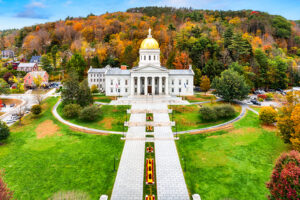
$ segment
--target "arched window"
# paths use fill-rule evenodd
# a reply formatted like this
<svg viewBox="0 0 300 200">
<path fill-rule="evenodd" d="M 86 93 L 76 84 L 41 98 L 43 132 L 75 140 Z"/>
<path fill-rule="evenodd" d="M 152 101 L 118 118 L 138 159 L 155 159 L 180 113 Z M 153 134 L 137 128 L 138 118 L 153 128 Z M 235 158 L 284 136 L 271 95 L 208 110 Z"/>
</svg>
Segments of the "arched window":
<svg viewBox="0 0 300 200">
<path fill-rule="evenodd" d="M 151 55 L 149 55 L 149 60 L 151 60 Z"/>
<path fill-rule="evenodd" d="M 144 60 L 146 60 L 146 56 L 144 56 Z"/>
</svg>

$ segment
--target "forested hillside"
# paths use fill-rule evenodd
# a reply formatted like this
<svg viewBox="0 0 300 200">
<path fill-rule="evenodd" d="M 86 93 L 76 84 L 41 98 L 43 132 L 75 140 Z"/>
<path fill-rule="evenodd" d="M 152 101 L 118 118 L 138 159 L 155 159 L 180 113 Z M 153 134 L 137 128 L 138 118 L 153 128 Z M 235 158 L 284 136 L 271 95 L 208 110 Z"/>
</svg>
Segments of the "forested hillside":
<svg viewBox="0 0 300 200">
<path fill-rule="evenodd" d="M 297 69 L 300 53 L 300 25 L 295 21 L 290 21 L 280 16 L 271 15 L 267 13 L 249 10 L 235 11 L 219 11 L 184 9 L 178 9 L 166 7 L 147 7 L 145 8 L 133 8 L 124 12 L 108 13 L 98 16 L 92 14 L 84 18 L 73 18 L 69 17 L 63 21 L 48 23 L 30 27 L 26 27 L 20 30 L 12 30 L 1 33 L 0 44 L 0 49 L 14 49 L 18 56 L 23 56 L 28 59 L 33 55 L 43 55 L 49 59 L 54 70 L 62 68 L 68 69 L 71 65 L 68 61 L 73 54 L 73 60 L 82 60 L 83 66 L 79 71 L 83 74 L 90 65 L 94 67 L 102 67 L 108 64 L 115 66 L 122 64 L 132 67 L 138 64 L 138 52 L 140 44 L 148 33 L 148 27 L 152 28 L 152 36 L 159 41 L 161 52 L 161 63 L 168 68 L 187 68 L 190 62 L 193 66 L 195 73 L 195 83 L 199 85 L 201 75 L 207 75 L 211 80 L 227 68 L 232 68 L 245 76 L 246 80 L 252 87 L 273 88 L 285 88 L 289 85 L 299 85 L 299 76 Z"/>
</svg>

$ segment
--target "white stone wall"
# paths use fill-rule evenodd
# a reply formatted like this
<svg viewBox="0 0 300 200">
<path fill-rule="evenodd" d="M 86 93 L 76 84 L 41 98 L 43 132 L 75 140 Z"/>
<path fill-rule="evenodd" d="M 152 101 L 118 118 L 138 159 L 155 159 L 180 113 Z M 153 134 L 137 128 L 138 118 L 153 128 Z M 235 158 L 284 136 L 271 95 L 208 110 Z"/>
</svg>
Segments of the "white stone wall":
<svg viewBox="0 0 300 200">
<path fill-rule="evenodd" d="M 143 66 L 151 65 L 154 66 L 160 66 L 160 50 L 158 49 L 140 49 L 139 53 L 140 53 L 139 61 L 139 65 L 140 67 Z"/>
<path fill-rule="evenodd" d="M 92 87 L 92 85 L 96 85 L 100 91 L 105 91 L 105 75 L 106 74 L 102 73 L 89 72 L 88 75 L 88 79 L 89 87 Z"/>
<path fill-rule="evenodd" d="M 186 96 L 193 95 L 193 84 L 194 86 L 193 80 L 193 76 L 177 76 L 179 75 L 174 76 L 170 75 L 169 78 L 169 94 L 171 95 L 175 95 Z M 184 84 L 184 82 L 186 84 L 186 88 Z"/>
<path fill-rule="evenodd" d="M 131 82 L 130 76 L 112 76 L 106 75 L 106 84 L 105 91 L 107 96 L 129 96 L 131 91 L 130 88 L 130 80 Z"/>
</svg>

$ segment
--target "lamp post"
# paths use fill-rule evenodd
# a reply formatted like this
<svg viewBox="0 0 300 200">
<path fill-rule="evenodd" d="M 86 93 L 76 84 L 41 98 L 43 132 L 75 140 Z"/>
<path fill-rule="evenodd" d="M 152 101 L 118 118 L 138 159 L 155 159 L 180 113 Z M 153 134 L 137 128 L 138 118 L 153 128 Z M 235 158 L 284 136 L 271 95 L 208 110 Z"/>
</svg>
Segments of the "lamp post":
<svg viewBox="0 0 300 200">
<path fill-rule="evenodd" d="M 115 171 L 115 161 L 116 159 L 114 154 L 114 156 L 114 173 Z"/>
</svg>

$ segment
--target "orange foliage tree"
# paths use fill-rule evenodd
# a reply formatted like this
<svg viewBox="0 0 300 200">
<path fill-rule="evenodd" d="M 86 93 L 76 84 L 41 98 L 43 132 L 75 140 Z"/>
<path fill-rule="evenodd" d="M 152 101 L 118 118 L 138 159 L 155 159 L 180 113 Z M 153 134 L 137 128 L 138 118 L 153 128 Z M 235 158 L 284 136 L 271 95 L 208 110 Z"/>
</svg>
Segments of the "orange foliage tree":
<svg viewBox="0 0 300 200">
<path fill-rule="evenodd" d="M 174 65 L 176 69 L 187 69 L 189 68 L 190 60 L 190 59 L 187 53 L 183 52 L 180 53 L 180 54 L 175 57 L 175 61 L 173 62 L 173 66 Z"/>
</svg>

